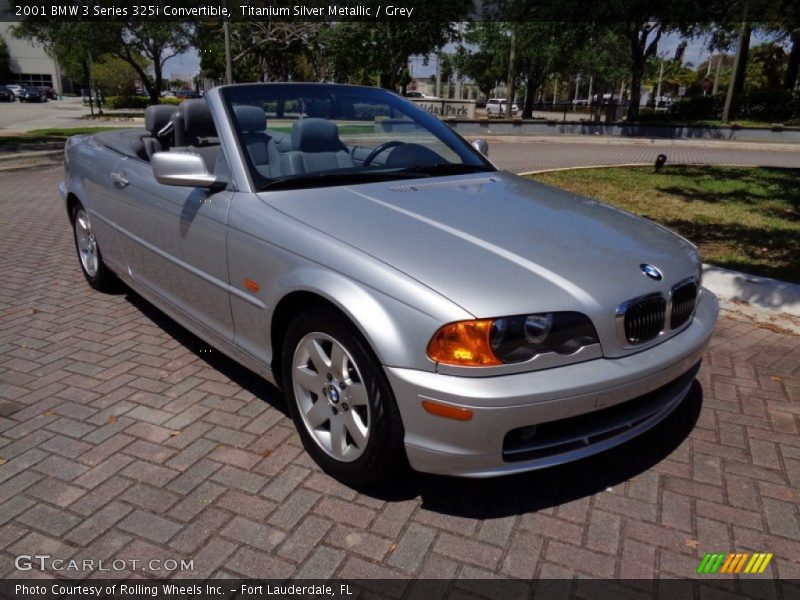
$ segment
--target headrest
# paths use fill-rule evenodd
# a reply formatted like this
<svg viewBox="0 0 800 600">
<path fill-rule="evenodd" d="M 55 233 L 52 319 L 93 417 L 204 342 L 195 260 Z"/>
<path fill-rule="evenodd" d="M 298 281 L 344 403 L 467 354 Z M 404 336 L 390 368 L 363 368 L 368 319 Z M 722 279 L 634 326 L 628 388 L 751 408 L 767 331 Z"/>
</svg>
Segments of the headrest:
<svg viewBox="0 0 800 600">
<path fill-rule="evenodd" d="M 305 118 L 294 121 L 292 129 L 291 138 L 293 150 L 307 152 L 336 152 L 343 149 L 343 145 L 338 136 L 337 126 L 333 122 L 320 118 Z"/>
<path fill-rule="evenodd" d="M 189 139 L 195 138 L 216 137 L 217 133 L 212 116 L 205 99 L 191 99 L 183 102 L 180 106 L 184 119 L 184 126 L 186 134 Z"/>
<path fill-rule="evenodd" d="M 256 132 L 263 132 L 266 128 L 266 114 L 264 110 L 256 106 L 245 105 L 234 106 L 234 111 L 240 130 L 247 133 Z"/>
<path fill-rule="evenodd" d="M 175 112 L 175 107 L 167 105 L 153 105 L 147 107 L 145 113 L 145 128 L 154 136 L 165 126 L 170 122 L 172 114 Z"/>
</svg>

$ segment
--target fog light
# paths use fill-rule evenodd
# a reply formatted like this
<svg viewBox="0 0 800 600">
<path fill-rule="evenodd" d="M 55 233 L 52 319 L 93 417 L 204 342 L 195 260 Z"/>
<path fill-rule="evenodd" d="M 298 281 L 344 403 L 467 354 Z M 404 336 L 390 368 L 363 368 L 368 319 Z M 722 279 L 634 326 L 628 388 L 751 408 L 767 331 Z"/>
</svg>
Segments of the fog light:
<svg viewBox="0 0 800 600">
<path fill-rule="evenodd" d="M 518 431 L 518 437 L 520 442 L 526 442 L 531 440 L 535 435 L 537 427 L 536 425 L 519 428 Z"/>
</svg>

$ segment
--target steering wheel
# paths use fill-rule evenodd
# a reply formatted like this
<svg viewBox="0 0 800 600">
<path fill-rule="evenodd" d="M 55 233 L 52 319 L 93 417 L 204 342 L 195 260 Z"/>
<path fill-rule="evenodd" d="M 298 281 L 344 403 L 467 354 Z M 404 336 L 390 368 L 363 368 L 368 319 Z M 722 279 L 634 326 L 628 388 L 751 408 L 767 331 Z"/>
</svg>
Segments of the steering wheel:
<svg viewBox="0 0 800 600">
<path fill-rule="evenodd" d="M 402 145 L 405 143 L 397 140 L 392 140 L 379 145 L 371 151 L 367 157 L 363 160 L 363 166 L 369 166 L 374 159 L 380 154 L 384 151 L 390 148 Z"/>
</svg>

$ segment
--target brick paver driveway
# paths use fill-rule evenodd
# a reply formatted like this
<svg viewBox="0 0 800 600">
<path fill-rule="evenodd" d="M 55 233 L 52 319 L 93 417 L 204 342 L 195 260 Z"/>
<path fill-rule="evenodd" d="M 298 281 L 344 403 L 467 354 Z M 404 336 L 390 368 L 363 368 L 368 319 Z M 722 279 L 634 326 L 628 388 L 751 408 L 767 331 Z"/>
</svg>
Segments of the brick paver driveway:
<svg viewBox="0 0 800 600">
<path fill-rule="evenodd" d="M 800 534 L 797 489 L 800 484 L 800 337 L 786 336 L 723 317 L 690 398 L 667 422 L 632 444 L 568 467 L 486 482 L 416 476 L 372 496 L 354 492 L 323 475 L 303 452 L 277 391 L 209 348 L 134 295 L 103 295 L 90 290 L 78 270 L 67 221 L 55 189 L 61 169 L 49 168 L 0 175 L 0 576 L 24 575 L 14 570 L 14 556 L 38 553 L 60 558 L 124 559 L 193 558 L 195 571 L 184 576 L 490 577 L 570 577 L 582 575 L 630 578 L 691 575 L 705 552 L 756 551 L 776 553 L 765 576 L 800 577 Z"/>
</svg>

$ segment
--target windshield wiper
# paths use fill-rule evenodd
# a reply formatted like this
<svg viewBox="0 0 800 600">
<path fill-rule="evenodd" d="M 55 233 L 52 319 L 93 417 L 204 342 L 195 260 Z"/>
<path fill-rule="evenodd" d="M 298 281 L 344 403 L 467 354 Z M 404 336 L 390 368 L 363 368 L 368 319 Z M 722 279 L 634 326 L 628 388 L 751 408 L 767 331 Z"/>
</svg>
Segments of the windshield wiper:
<svg viewBox="0 0 800 600">
<path fill-rule="evenodd" d="M 297 189 L 341 185 L 398 179 L 410 179 L 431 176 L 423 171 L 418 172 L 405 170 L 381 170 L 370 171 L 326 172 L 297 176 L 292 176 L 269 181 L 260 187 L 259 191 L 282 189 Z"/>
<path fill-rule="evenodd" d="M 424 174 L 430 176 L 441 176 L 496 171 L 491 167 L 483 165 L 475 165 L 456 163 L 439 163 L 430 165 L 421 165 L 409 167 L 400 170 L 399 173 Z"/>
</svg>

